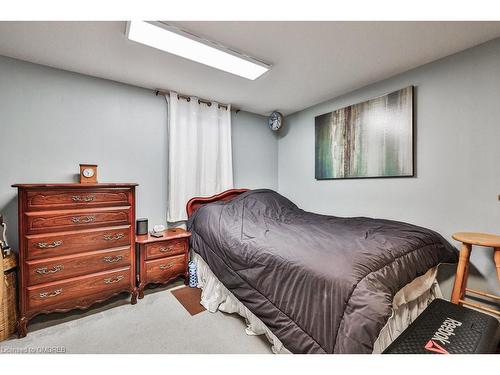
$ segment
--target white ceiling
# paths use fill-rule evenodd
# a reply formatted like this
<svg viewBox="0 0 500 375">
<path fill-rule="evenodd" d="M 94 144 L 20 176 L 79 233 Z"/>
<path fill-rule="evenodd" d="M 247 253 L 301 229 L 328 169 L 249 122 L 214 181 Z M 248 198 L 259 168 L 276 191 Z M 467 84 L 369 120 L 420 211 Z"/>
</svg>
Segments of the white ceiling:
<svg viewBox="0 0 500 375">
<path fill-rule="evenodd" d="M 276 109 L 288 114 L 484 42 L 500 36 L 500 22 L 225 22 L 208 21 L 204 22 L 172 22 L 172 24 L 191 32 L 272 64 L 270 71 L 253 82 L 128 40 L 125 35 L 126 22 L 0 22 L 0 54 L 36 63 L 152 89 L 161 88 L 232 104 L 244 110 L 265 115 Z"/>
</svg>

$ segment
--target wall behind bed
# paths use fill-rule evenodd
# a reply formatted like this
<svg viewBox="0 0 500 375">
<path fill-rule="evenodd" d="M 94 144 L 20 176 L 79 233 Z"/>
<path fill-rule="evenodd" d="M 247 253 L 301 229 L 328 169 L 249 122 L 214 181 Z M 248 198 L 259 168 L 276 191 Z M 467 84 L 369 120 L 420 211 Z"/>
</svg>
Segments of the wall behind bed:
<svg viewBox="0 0 500 375">
<path fill-rule="evenodd" d="M 137 190 L 137 217 L 149 217 L 151 223 L 164 223 L 166 216 L 166 180 L 167 134 L 166 123 L 167 109 L 163 98 L 154 96 L 149 90 L 38 65 L 0 56 L 0 212 L 5 215 L 9 228 L 8 233 L 11 246 L 17 247 L 17 191 L 9 186 L 14 183 L 45 182 L 73 182 L 81 161 L 99 164 L 98 179 L 102 182 L 136 182 L 140 184 Z M 267 128 L 264 117 L 243 112 L 233 115 L 233 152 L 235 184 L 238 188 L 246 186 L 277 188 L 277 140 Z"/>
<path fill-rule="evenodd" d="M 500 233 L 500 134 L 500 38 L 479 46 L 448 57 L 296 113 L 285 118 L 287 129 L 279 141 L 279 191 L 306 210 L 341 216 L 366 216 L 396 219 L 431 228 L 438 231 L 451 241 L 451 234 L 456 231 L 479 231 Z M 314 179 L 314 117 L 321 114 L 408 86 L 415 85 L 416 135 L 416 178 L 318 181 Z M 498 291 L 491 251 L 473 250 L 472 262 L 477 268 L 476 275 L 471 276 L 471 286 L 486 286 L 492 291 Z M 447 299 L 451 290 L 446 268 L 441 274 Z"/>
</svg>

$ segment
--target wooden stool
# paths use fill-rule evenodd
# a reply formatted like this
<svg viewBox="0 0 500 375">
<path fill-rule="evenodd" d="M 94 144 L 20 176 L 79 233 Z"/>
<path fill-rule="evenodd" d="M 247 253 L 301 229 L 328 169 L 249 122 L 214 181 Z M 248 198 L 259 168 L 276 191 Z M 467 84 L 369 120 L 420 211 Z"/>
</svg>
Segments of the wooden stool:
<svg viewBox="0 0 500 375">
<path fill-rule="evenodd" d="M 456 240 L 462 242 L 460 254 L 451 299 L 452 303 L 460 305 L 467 305 L 493 314 L 500 315 L 500 311 L 475 303 L 465 301 L 465 293 L 467 292 L 500 301 L 500 297 L 481 291 L 470 289 L 466 287 L 468 275 L 469 260 L 472 249 L 472 245 L 494 248 L 494 261 L 496 266 L 497 276 L 500 284 L 500 236 L 496 235 L 468 232 L 459 232 L 451 236 Z"/>
</svg>

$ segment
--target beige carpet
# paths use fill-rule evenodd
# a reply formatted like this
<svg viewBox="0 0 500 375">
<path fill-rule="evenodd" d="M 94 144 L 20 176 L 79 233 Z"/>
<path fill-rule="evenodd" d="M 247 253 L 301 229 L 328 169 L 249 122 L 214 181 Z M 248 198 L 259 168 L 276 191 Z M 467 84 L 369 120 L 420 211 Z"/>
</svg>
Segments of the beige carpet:
<svg viewBox="0 0 500 375">
<path fill-rule="evenodd" d="M 263 336 L 248 336 L 245 332 L 246 325 L 240 317 L 219 312 L 213 314 L 207 311 L 191 316 L 167 288 L 147 289 L 144 299 L 138 301 L 137 305 L 133 306 L 128 303 L 129 299 L 123 296 L 84 312 L 74 312 L 66 314 L 53 314 L 35 318 L 29 326 L 28 336 L 22 339 L 13 338 L 0 343 L 0 353 L 29 352 L 35 353 L 50 350 L 69 353 L 271 353 L 270 346 Z"/>
</svg>

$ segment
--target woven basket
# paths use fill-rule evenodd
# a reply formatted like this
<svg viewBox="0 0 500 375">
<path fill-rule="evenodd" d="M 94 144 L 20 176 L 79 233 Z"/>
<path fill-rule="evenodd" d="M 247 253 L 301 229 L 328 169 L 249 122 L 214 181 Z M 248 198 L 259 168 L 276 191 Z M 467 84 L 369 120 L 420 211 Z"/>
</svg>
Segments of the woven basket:
<svg viewBox="0 0 500 375">
<path fill-rule="evenodd" d="M 0 341 L 6 340 L 8 338 L 16 331 L 17 311 L 16 286 L 16 260 L 15 256 L 12 252 L 11 255 L 3 259 L 3 274 L 0 275 L 3 279 L 3 283 L 0 283 L 3 288 L 3 293 L 0 293 L 2 297 L 0 309 Z M 0 257 L 0 263 L 2 260 L 1 255 Z"/>
</svg>

